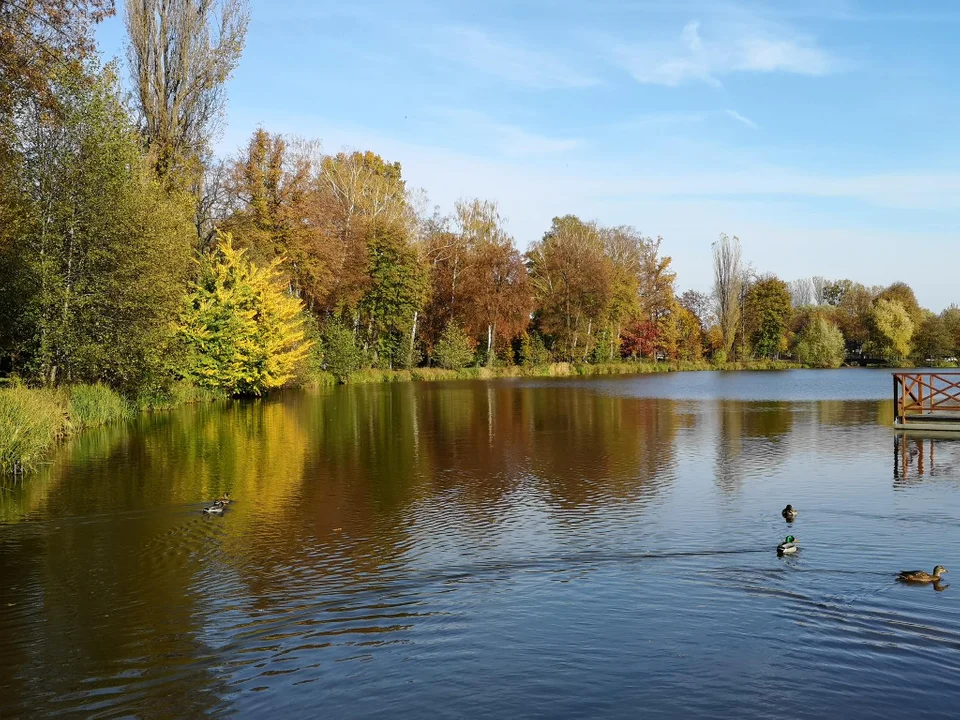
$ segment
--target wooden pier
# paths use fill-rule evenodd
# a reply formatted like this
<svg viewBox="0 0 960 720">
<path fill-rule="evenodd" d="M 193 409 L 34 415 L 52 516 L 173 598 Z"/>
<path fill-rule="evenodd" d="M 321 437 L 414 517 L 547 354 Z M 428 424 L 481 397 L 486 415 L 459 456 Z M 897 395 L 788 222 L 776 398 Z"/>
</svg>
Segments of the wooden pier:
<svg viewBox="0 0 960 720">
<path fill-rule="evenodd" d="M 898 372 L 893 374 L 894 410 L 894 422 L 898 430 L 916 430 L 960 432 L 960 372 Z"/>
</svg>

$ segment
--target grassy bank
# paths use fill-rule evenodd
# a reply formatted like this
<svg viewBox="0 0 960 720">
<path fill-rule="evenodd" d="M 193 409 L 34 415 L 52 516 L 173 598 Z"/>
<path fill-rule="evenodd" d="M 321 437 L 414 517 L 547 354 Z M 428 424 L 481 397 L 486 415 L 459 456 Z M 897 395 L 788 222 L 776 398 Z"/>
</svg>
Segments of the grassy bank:
<svg viewBox="0 0 960 720">
<path fill-rule="evenodd" d="M 481 379 L 517 377 L 552 377 L 644 374 L 685 371 L 730 370 L 781 370 L 803 368 L 800 364 L 783 361 L 758 361 L 726 363 L 718 365 L 703 361 L 689 362 L 679 361 L 675 362 L 629 362 L 597 364 L 555 363 L 535 366 L 471 367 L 458 370 L 448 370 L 437 368 L 419 368 L 408 370 L 365 369 L 352 373 L 343 379 L 343 383 L 352 384 Z M 337 384 L 338 379 L 330 373 L 323 372 L 313 375 L 311 385 L 320 386 Z"/>
<path fill-rule="evenodd" d="M 186 383 L 175 385 L 165 393 L 154 396 L 145 396 L 130 400 L 103 384 L 69 386 L 55 389 L 33 388 L 15 384 L 0 388 L 0 474 L 18 474 L 33 469 L 45 459 L 54 445 L 65 437 L 82 430 L 132 418 L 139 412 L 166 409 L 188 403 L 224 398 L 223 394 L 197 388 Z"/>
</svg>

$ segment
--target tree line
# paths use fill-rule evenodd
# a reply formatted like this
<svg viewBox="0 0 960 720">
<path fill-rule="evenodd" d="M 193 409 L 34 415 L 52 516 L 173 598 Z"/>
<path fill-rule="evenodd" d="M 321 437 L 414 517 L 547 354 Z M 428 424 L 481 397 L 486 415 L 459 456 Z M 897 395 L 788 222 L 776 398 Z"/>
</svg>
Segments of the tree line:
<svg viewBox="0 0 960 720">
<path fill-rule="evenodd" d="M 944 359 L 959 354 L 960 310 L 951 308 L 938 315 L 920 308 L 911 289 L 901 282 L 881 289 L 820 278 L 789 283 L 755 271 L 741 260 L 739 241 L 724 235 L 713 245 L 714 286 L 711 293 L 680 292 L 662 241 L 628 226 L 607 226 L 569 214 L 559 217 L 522 253 L 493 200 L 463 198 L 448 215 L 428 208 L 423 193 L 407 186 L 401 166 L 371 151 L 323 152 L 318 141 L 257 130 L 232 157 L 216 158 L 211 148 L 223 115 L 226 83 L 241 58 L 249 17 L 245 0 L 126 0 L 127 69 L 100 61 L 93 38 L 95 24 L 116 10 L 109 0 L 24 0 L 0 5 L 0 372 L 43 385 L 102 381 L 129 394 L 162 393 L 178 380 L 235 394 L 255 394 L 326 371 L 342 378 L 361 368 L 611 362 L 629 359 L 724 361 L 792 357 L 810 365 L 835 366 L 848 355 L 872 354 L 894 361 Z"/>
</svg>

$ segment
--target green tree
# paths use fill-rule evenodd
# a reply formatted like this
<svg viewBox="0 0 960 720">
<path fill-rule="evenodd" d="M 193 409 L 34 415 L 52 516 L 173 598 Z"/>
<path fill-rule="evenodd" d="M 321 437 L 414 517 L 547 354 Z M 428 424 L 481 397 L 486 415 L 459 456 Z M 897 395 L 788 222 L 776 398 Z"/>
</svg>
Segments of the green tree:
<svg viewBox="0 0 960 720">
<path fill-rule="evenodd" d="M 525 367 L 541 366 L 550 364 L 553 360 L 550 350 L 546 347 L 542 336 L 537 331 L 531 331 L 522 335 L 520 349 L 520 364 Z"/>
<path fill-rule="evenodd" d="M 920 364 L 927 360 L 938 361 L 945 357 L 952 355 L 954 347 L 953 339 L 943 315 L 937 315 L 929 311 L 924 311 L 924 316 L 912 339 L 914 357 Z"/>
<path fill-rule="evenodd" d="M 910 352 L 910 344 L 914 328 L 913 323 L 907 311 L 899 301 L 880 298 L 874 303 L 873 314 L 873 324 L 876 330 L 878 344 L 882 353 L 887 357 L 898 360 L 908 356 Z"/>
<path fill-rule="evenodd" d="M 131 392 L 162 383 L 172 358 L 172 320 L 177 316 L 188 271 L 192 230 L 189 225 L 190 203 L 184 196 L 164 193 L 149 171 L 139 149 L 136 133 L 125 112 L 111 67 L 107 67 L 95 83 L 87 79 L 100 71 L 93 67 L 84 75 L 62 75 L 54 89 L 61 111 L 55 118 L 41 113 L 25 115 L 19 148 L 20 172 L 16 182 L 23 211 L 4 250 L 15 282 L 0 282 L 3 301 L 19 308 L 14 327 L 0 334 L 15 346 L 6 348 L 24 372 L 47 383 L 103 381 Z"/>
<path fill-rule="evenodd" d="M 230 234 L 222 234 L 215 251 L 199 259 L 199 279 L 192 285 L 178 329 L 190 352 L 187 376 L 202 386 L 219 388 L 236 395 L 260 395 L 273 388 L 281 387 L 293 378 L 299 365 L 306 357 L 311 345 L 304 337 L 302 303 L 287 293 L 285 283 L 277 268 L 279 259 L 264 268 L 250 262 L 243 249 L 234 249 Z"/>
<path fill-rule="evenodd" d="M 371 224 L 367 242 L 368 249 L 367 288 L 359 304 L 360 320 L 366 331 L 366 339 L 374 364 L 383 364 L 391 368 L 395 365 L 408 366 L 412 364 L 417 320 L 426 300 L 427 278 L 415 248 L 410 244 L 403 228 L 397 224 L 377 221 Z"/>
<path fill-rule="evenodd" d="M 456 321 L 451 321 L 440 337 L 434 348 L 435 357 L 439 365 L 445 369 L 458 370 L 468 365 L 474 358 L 474 348 L 471 340 L 462 327 Z"/>
<path fill-rule="evenodd" d="M 842 364 L 845 356 L 845 342 L 842 334 L 838 328 L 819 314 L 813 314 L 799 334 L 795 349 L 795 353 L 798 361 L 806 365 L 824 368 L 836 368 Z"/>
<path fill-rule="evenodd" d="M 339 382 L 345 382 L 350 374 L 360 369 L 363 359 L 362 351 L 357 347 L 353 332 L 346 328 L 337 321 L 330 321 L 324 328 L 322 336 L 323 356 L 323 365 L 325 369 L 336 377 Z"/>
<path fill-rule="evenodd" d="M 788 286 L 785 282 L 774 276 L 768 276 L 754 282 L 747 291 L 744 304 L 744 328 L 749 337 L 755 355 L 762 357 L 774 357 L 786 347 L 785 334 L 791 311 L 791 298 Z"/>
</svg>

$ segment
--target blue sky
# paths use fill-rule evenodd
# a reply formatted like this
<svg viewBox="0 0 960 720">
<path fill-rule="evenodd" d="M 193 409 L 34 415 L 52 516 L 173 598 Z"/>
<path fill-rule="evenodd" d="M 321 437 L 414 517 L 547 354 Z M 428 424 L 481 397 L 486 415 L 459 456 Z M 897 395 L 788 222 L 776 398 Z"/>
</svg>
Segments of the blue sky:
<svg viewBox="0 0 960 720">
<path fill-rule="evenodd" d="M 572 213 L 610 225 L 631 224 L 650 236 L 660 235 L 678 274 L 678 290 L 710 288 L 710 243 L 722 232 L 741 237 L 746 260 L 787 280 L 816 274 L 882 285 L 901 279 L 913 285 L 921 303 L 937 311 L 960 298 L 960 150 L 957 34 L 960 30 L 960 3 L 822 1 L 747 2 L 610 0 L 335 2 L 253 2 L 246 52 L 229 87 L 228 117 L 217 146 L 221 154 L 234 154 L 256 127 L 321 139 L 324 150 L 369 149 L 401 164 L 409 186 L 424 188 L 431 204 L 447 212 L 459 196 L 496 199 L 521 249 L 542 235 L 553 216 Z M 113 17 L 98 32 L 106 56 L 122 54 L 123 22 Z"/>
</svg>

